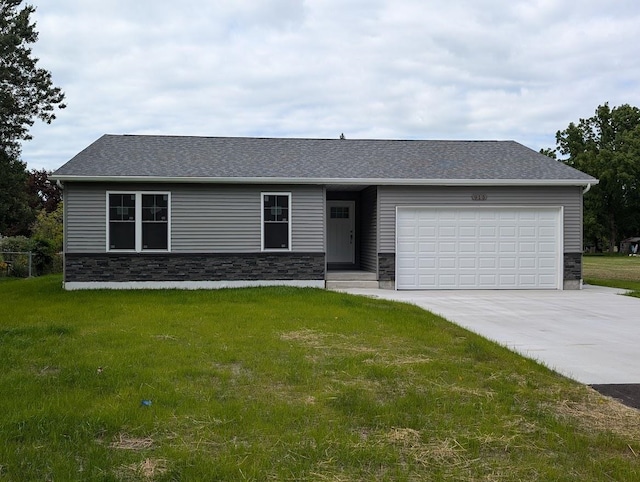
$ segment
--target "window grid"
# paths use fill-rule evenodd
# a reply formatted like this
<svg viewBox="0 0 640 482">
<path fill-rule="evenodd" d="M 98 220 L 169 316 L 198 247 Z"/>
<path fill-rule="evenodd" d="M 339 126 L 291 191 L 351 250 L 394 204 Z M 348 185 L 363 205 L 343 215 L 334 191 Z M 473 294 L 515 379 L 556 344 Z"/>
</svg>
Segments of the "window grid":
<svg viewBox="0 0 640 482">
<path fill-rule="evenodd" d="M 349 207 L 347 206 L 333 206 L 331 207 L 330 208 L 330 218 L 335 219 L 349 219 Z"/>
<path fill-rule="evenodd" d="M 120 192 L 107 192 L 108 212 L 108 230 L 107 251 L 170 251 L 170 232 L 169 213 L 170 193 Z"/>
<path fill-rule="evenodd" d="M 290 207 L 291 197 L 290 193 L 262 193 L 262 250 L 291 250 L 291 240 Z"/>
</svg>

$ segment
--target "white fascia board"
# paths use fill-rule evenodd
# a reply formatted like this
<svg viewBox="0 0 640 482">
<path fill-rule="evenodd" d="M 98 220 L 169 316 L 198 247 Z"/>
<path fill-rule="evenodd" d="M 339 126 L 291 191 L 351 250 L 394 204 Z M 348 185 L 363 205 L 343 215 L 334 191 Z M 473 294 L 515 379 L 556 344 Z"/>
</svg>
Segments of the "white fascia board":
<svg viewBox="0 0 640 482">
<path fill-rule="evenodd" d="M 265 177 L 165 177 L 139 176 L 101 176 L 53 175 L 50 179 L 63 182 L 119 182 L 162 183 L 202 183 L 225 184 L 307 184 L 316 185 L 320 184 L 343 185 L 411 185 L 418 186 L 422 185 L 437 186 L 583 186 L 598 184 L 598 180 L 593 178 L 584 180 L 574 179 L 413 179 L 391 178 L 287 178 Z"/>
</svg>

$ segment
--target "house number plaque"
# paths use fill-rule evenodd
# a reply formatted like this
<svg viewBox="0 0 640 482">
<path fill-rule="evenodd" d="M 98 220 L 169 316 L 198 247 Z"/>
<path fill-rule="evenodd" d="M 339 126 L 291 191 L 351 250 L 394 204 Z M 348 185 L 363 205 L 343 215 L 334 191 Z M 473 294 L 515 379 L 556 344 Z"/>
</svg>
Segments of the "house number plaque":
<svg viewBox="0 0 640 482">
<path fill-rule="evenodd" d="M 473 194 L 472 193 L 471 198 L 473 201 L 486 201 L 487 199 L 487 195 L 485 194 Z"/>
</svg>

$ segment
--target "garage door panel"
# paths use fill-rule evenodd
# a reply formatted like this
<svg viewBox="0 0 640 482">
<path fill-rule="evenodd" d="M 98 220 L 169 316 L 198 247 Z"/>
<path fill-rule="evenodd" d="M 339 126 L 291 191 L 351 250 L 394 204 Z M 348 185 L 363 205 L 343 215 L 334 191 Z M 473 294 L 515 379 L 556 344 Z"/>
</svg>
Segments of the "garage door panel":
<svg viewBox="0 0 640 482">
<path fill-rule="evenodd" d="M 535 238 L 536 236 L 536 228 L 533 226 L 519 226 L 518 229 L 518 237 L 522 239 Z"/>
<path fill-rule="evenodd" d="M 442 274 L 437 277 L 439 287 L 443 287 L 444 289 L 451 288 L 455 288 L 457 284 L 457 280 L 455 275 L 453 274 Z"/>
<path fill-rule="evenodd" d="M 455 269 L 456 267 L 456 258 L 444 257 L 439 257 L 437 260 L 437 267 L 441 269 Z"/>
<path fill-rule="evenodd" d="M 461 226 L 460 225 L 458 234 L 459 238 L 474 238 L 474 239 L 478 236 L 477 227 L 475 226 Z"/>
<path fill-rule="evenodd" d="M 515 274 L 501 274 L 498 278 L 499 285 L 506 288 L 515 288 L 517 285 L 516 281 L 517 277 Z"/>
<path fill-rule="evenodd" d="M 556 277 L 551 275 L 540 275 L 539 278 L 539 284 L 548 285 L 550 285 L 556 282 Z"/>
<path fill-rule="evenodd" d="M 538 218 L 539 214 L 538 212 L 529 210 L 527 211 L 511 211 L 514 215 L 520 222 L 527 221 L 534 221 Z"/>
<path fill-rule="evenodd" d="M 540 257 L 537 259 L 538 265 L 541 268 L 548 268 L 546 269 L 554 268 L 556 265 L 556 259 L 553 257 Z"/>
<path fill-rule="evenodd" d="M 421 253 L 424 255 L 435 255 L 436 252 L 437 254 L 437 247 L 435 242 L 418 242 L 418 248 L 417 252 Z"/>
<path fill-rule="evenodd" d="M 438 236 L 443 237 L 456 237 L 456 234 L 457 235 L 455 226 L 439 226 L 438 231 Z"/>
<path fill-rule="evenodd" d="M 555 228 L 552 226 L 540 226 L 539 230 L 538 231 L 538 238 L 554 238 L 555 236 Z"/>
<path fill-rule="evenodd" d="M 493 287 L 497 286 L 497 276 L 494 274 L 479 274 L 478 277 L 479 283 L 480 285 L 489 287 Z"/>
<path fill-rule="evenodd" d="M 420 257 L 398 257 L 398 269 L 402 270 L 407 269 L 414 269 L 418 267 L 420 261 Z"/>
<path fill-rule="evenodd" d="M 454 253 L 457 251 L 457 247 L 455 242 L 442 242 L 438 243 L 438 249 L 439 253 Z"/>
<path fill-rule="evenodd" d="M 514 242 L 500 242 L 498 248 L 500 253 L 513 253 L 517 252 L 516 245 L 518 244 Z"/>
<path fill-rule="evenodd" d="M 495 211 L 484 210 L 480 210 L 476 211 L 477 220 L 484 221 L 495 220 L 499 214 Z"/>
<path fill-rule="evenodd" d="M 480 269 L 489 269 L 493 270 L 496 269 L 497 265 L 497 259 L 494 257 L 480 257 L 482 258 L 478 258 L 479 266 Z"/>
<path fill-rule="evenodd" d="M 518 252 L 523 255 L 535 254 L 537 251 L 537 247 L 535 242 L 519 242 L 518 245 Z"/>
<path fill-rule="evenodd" d="M 419 251 L 420 250 L 416 249 L 416 246 L 414 242 L 405 241 L 403 242 L 399 242 L 397 246 L 398 255 L 401 256 L 405 254 L 415 255 L 419 255 Z"/>
<path fill-rule="evenodd" d="M 460 242 L 458 246 L 458 253 L 463 254 L 476 253 L 477 249 L 477 246 L 475 242 Z"/>
<path fill-rule="evenodd" d="M 494 242 L 481 242 L 479 245 L 479 252 L 483 254 L 489 253 L 496 254 L 498 251 L 498 243 Z"/>
<path fill-rule="evenodd" d="M 429 238 L 435 236 L 436 232 L 436 230 L 435 226 L 420 226 L 419 229 L 418 233 L 419 237 L 427 237 Z"/>
<path fill-rule="evenodd" d="M 547 221 L 551 223 L 555 223 L 557 219 L 557 211 L 551 210 L 548 210 L 544 211 L 538 211 L 538 219 L 541 220 Z"/>
<path fill-rule="evenodd" d="M 522 287 L 536 287 L 538 280 L 536 276 L 534 275 L 520 275 L 518 278 L 518 285 Z"/>
<path fill-rule="evenodd" d="M 492 226 L 486 226 L 483 225 L 479 226 L 479 237 L 482 238 L 493 238 L 497 236 L 497 231 L 496 227 Z"/>
<path fill-rule="evenodd" d="M 516 238 L 517 236 L 516 230 L 516 226 L 501 226 L 499 229 L 499 234 L 501 238 L 507 237 L 510 238 Z"/>
<path fill-rule="evenodd" d="M 555 243 L 545 242 L 541 242 L 537 245 L 539 246 L 538 251 L 538 252 L 542 254 L 547 253 L 555 253 L 556 251 L 556 247 Z"/>
<path fill-rule="evenodd" d="M 397 285 L 399 289 L 524 289 L 543 288 L 558 289 L 559 267 L 561 256 L 558 239 L 562 234 L 560 208 L 525 208 L 493 207 L 489 208 L 402 208 L 398 210 L 397 231 Z M 404 259 L 413 258 L 413 263 Z"/>
<path fill-rule="evenodd" d="M 462 270 L 474 270 L 474 271 L 478 269 L 478 259 L 475 257 L 462 257 L 460 258 L 459 259 L 459 268 Z"/>
<path fill-rule="evenodd" d="M 430 270 L 436 267 L 437 258 L 435 257 L 421 257 L 418 261 L 418 267 L 421 269 L 426 269 Z"/>
<path fill-rule="evenodd" d="M 537 264 L 537 259 L 533 257 L 521 257 L 519 258 L 518 259 L 518 268 L 522 270 L 531 269 L 535 269 Z"/>
<path fill-rule="evenodd" d="M 464 275 L 464 274 L 459 276 L 459 287 L 464 289 L 467 288 L 471 289 L 476 286 L 478 282 L 477 280 L 477 276 L 475 275 Z"/>
<path fill-rule="evenodd" d="M 517 259 L 514 257 L 500 257 L 498 263 L 499 267 L 501 270 L 510 269 L 515 269 L 517 264 Z"/>
<path fill-rule="evenodd" d="M 437 289 L 437 285 L 435 276 L 427 276 L 423 277 L 420 277 L 418 282 L 420 283 L 416 285 L 415 289 Z"/>
</svg>

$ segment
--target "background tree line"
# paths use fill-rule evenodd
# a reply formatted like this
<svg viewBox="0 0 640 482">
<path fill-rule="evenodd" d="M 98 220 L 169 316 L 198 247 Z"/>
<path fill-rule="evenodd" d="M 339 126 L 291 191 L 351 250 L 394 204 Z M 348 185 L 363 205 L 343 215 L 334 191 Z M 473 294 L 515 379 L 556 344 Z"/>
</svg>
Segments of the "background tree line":
<svg viewBox="0 0 640 482">
<path fill-rule="evenodd" d="M 584 196 L 584 245 L 599 250 L 608 250 L 612 252 L 624 238 L 640 236 L 640 109 L 626 104 L 612 108 L 607 103 L 599 106 L 592 117 L 585 119 L 580 119 L 578 123 L 571 122 L 567 128 L 556 133 L 556 149 L 543 149 L 541 152 L 555 158 L 558 152 L 562 157 L 561 161 L 599 179 L 599 183 L 591 188 Z"/>
<path fill-rule="evenodd" d="M 23 0 L 0 0 L 0 233 L 3 237 L 0 241 L 0 251 L 20 251 L 27 250 L 36 252 L 36 262 L 43 271 L 55 251 L 62 249 L 60 230 L 62 217 L 59 188 L 48 181 L 48 172 L 33 170 L 29 173 L 21 157 L 21 143 L 30 140 L 29 129 L 37 119 L 50 124 L 56 117 L 56 110 L 64 108 L 64 94 L 60 88 L 53 85 L 51 73 L 38 65 L 38 59 L 34 57 L 31 48 L 38 38 L 36 26 L 31 17 L 35 10 L 31 5 L 22 5 Z"/>
</svg>

